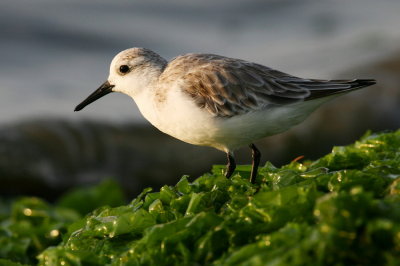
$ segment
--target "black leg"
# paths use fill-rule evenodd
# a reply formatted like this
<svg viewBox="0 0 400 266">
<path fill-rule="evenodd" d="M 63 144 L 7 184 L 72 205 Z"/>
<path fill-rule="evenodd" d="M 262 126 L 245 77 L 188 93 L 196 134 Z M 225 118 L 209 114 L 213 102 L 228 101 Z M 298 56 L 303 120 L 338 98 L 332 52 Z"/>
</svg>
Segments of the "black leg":
<svg viewBox="0 0 400 266">
<path fill-rule="evenodd" d="M 250 179 L 251 183 L 253 183 L 254 185 L 257 176 L 257 172 L 260 161 L 261 155 L 260 151 L 257 148 L 254 144 L 250 144 L 249 147 L 251 148 L 252 152 L 252 167 Z"/>
<path fill-rule="evenodd" d="M 228 163 L 227 163 L 225 176 L 228 178 L 230 178 L 234 171 L 236 167 L 236 165 L 233 155 L 233 153 L 229 152 L 227 154 Z"/>
</svg>

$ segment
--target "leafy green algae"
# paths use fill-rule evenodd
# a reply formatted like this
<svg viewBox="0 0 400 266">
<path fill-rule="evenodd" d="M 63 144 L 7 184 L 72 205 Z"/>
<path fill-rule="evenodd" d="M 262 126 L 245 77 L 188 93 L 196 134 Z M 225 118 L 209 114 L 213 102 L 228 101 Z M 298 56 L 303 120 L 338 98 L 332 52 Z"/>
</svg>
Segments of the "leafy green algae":
<svg viewBox="0 0 400 266">
<path fill-rule="evenodd" d="M 68 229 L 61 232 L 62 240 L 59 244 L 49 247 L 38 256 L 40 265 L 246 265 L 400 265 L 400 131 L 392 133 L 367 135 L 354 144 L 346 147 L 335 147 L 331 153 L 316 161 L 297 162 L 278 168 L 268 163 L 261 168 L 255 186 L 248 181 L 250 166 L 240 166 L 230 180 L 222 175 L 223 166 L 215 166 L 211 174 L 206 174 L 189 183 L 185 176 L 174 186 L 164 186 L 158 193 L 147 189 L 129 204 L 118 207 L 102 207 L 69 225 Z"/>
<path fill-rule="evenodd" d="M 0 200 L 0 265 L 10 265 L 33 264 L 37 261 L 36 256 L 50 246 L 57 245 L 62 241 L 62 237 L 75 227 L 71 224 L 81 219 L 80 210 L 85 209 L 93 210 L 101 205 L 98 204 L 106 204 L 112 206 L 117 206 L 124 203 L 122 196 L 122 192 L 115 182 L 108 180 L 101 182 L 97 187 L 87 189 L 79 189 L 72 191 L 60 199 L 56 206 L 50 204 L 38 198 L 32 197 L 26 197 L 20 198 L 9 204 Z"/>
</svg>

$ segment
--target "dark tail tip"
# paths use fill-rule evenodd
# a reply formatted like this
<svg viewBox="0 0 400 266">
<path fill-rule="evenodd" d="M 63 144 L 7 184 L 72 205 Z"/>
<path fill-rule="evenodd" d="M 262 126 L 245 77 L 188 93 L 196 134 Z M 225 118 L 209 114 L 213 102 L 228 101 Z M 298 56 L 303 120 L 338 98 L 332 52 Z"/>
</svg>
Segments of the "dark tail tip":
<svg viewBox="0 0 400 266">
<path fill-rule="evenodd" d="M 352 83 L 354 83 L 354 87 L 360 87 L 358 88 L 370 86 L 376 84 L 376 80 L 372 79 L 357 79 Z"/>
</svg>

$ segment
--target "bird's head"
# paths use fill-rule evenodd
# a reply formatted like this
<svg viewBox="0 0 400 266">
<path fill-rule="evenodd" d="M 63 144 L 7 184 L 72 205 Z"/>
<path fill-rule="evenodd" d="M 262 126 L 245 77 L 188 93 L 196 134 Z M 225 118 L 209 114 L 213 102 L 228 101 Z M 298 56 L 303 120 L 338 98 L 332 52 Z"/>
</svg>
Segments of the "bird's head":
<svg viewBox="0 0 400 266">
<path fill-rule="evenodd" d="M 110 65 L 110 73 L 108 79 L 96 90 L 86 98 L 83 102 L 76 106 L 75 111 L 80 111 L 86 106 L 100 98 L 112 92 L 120 92 L 128 95 L 134 98 L 141 93 L 153 83 L 157 80 L 159 75 L 161 74 L 167 63 L 165 59 L 164 59 L 156 53 L 148 49 L 142 48 L 131 48 L 121 52 L 115 56 Z"/>
</svg>

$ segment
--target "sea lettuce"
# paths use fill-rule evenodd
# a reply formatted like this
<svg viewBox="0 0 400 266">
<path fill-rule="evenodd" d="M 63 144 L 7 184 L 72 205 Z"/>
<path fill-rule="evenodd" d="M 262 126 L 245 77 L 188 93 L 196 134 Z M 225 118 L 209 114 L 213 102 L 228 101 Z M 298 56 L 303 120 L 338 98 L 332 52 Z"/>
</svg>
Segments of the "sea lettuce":
<svg viewBox="0 0 400 266">
<path fill-rule="evenodd" d="M 60 232 L 60 236 L 54 241 L 41 241 L 43 247 L 30 254 L 41 251 L 37 258 L 40 265 L 273 265 L 400 265 L 400 131 L 391 133 L 367 134 L 354 144 L 344 147 L 334 147 L 331 153 L 315 161 L 294 161 L 280 168 L 268 163 L 260 169 L 255 185 L 248 182 L 251 166 L 239 166 L 230 180 L 223 176 L 224 166 L 214 166 L 211 172 L 192 181 L 184 175 L 175 186 L 164 186 L 159 191 L 145 190 L 128 204 L 117 207 L 103 206 L 90 212 L 83 217 L 64 205 L 62 214 L 56 214 L 55 210 L 62 207 L 52 207 L 42 201 L 31 203 L 27 199 L 13 203 L 12 219 L 3 218 L 0 242 L 8 244 L 9 252 L 0 255 L 10 260 L 28 263 L 32 261 L 15 259 L 29 250 L 38 237 L 46 236 L 51 228 Z M 37 217 L 33 220 L 23 212 L 28 207 L 38 213 L 44 213 L 51 218 Z M 5 239 L 5 234 L 14 239 L 11 246 Z M 22 223 L 27 218 L 29 225 Z"/>
</svg>

